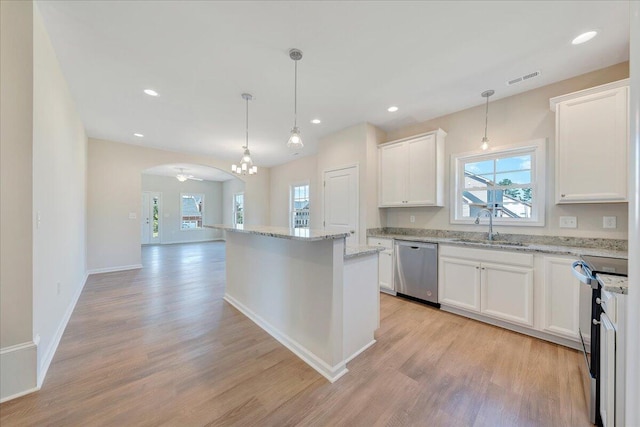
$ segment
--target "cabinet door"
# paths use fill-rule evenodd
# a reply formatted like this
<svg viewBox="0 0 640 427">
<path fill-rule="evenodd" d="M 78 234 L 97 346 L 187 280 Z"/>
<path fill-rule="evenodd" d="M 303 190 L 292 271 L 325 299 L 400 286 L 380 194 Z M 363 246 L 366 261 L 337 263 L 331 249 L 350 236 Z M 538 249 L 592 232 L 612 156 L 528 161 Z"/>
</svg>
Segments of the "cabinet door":
<svg viewBox="0 0 640 427">
<path fill-rule="evenodd" d="M 544 307 L 543 330 L 572 339 L 578 339 L 580 299 L 580 289 L 587 286 L 582 284 L 578 279 L 573 276 L 571 266 L 574 259 L 544 256 Z"/>
<path fill-rule="evenodd" d="M 627 172 L 628 114 L 628 87 L 622 87 L 562 102 L 556 108 L 556 203 L 615 202 L 627 201 Z"/>
<path fill-rule="evenodd" d="M 487 315 L 527 326 L 533 326 L 533 268 L 509 266 L 489 263 L 481 263 L 481 313 Z"/>
<path fill-rule="evenodd" d="M 381 290 L 392 291 L 394 290 L 393 283 L 393 250 L 384 250 L 379 253 L 379 285 Z"/>
<path fill-rule="evenodd" d="M 439 303 L 452 306 L 476 312 L 480 312 L 480 266 L 478 262 L 461 259 L 444 257 L 442 255 L 439 260 Z"/>
<path fill-rule="evenodd" d="M 428 135 L 424 137 L 406 142 L 408 154 L 407 204 L 412 205 L 436 205 L 436 140 L 435 135 Z"/>
<path fill-rule="evenodd" d="M 405 204 L 406 198 L 407 154 L 405 143 L 399 143 L 380 148 L 379 154 L 380 156 L 379 182 L 380 193 L 379 196 L 379 206 L 396 206 Z"/>
</svg>

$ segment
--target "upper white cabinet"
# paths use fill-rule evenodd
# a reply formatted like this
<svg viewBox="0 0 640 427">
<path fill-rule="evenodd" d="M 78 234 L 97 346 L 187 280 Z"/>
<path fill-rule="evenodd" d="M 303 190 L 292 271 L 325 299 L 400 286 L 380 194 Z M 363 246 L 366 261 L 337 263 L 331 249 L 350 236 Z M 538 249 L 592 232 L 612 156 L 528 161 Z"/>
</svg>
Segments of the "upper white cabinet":
<svg viewBox="0 0 640 427">
<path fill-rule="evenodd" d="M 408 138 L 379 145 L 379 207 L 426 206 L 444 206 L 444 141 L 446 134 L 442 129 Z"/>
<path fill-rule="evenodd" d="M 627 200 L 627 190 L 628 102 L 628 79 L 550 99 L 551 110 L 556 112 L 556 184 L 555 192 L 556 203 L 592 203 L 623 202 Z"/>
</svg>

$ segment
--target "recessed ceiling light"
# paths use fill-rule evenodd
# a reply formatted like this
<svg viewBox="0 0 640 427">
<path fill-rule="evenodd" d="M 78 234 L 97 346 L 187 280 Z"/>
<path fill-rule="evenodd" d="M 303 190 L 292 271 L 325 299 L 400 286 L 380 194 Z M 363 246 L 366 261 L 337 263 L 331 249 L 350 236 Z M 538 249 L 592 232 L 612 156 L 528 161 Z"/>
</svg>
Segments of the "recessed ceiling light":
<svg viewBox="0 0 640 427">
<path fill-rule="evenodd" d="M 389 112 L 394 112 L 398 111 L 398 107 L 396 106 L 391 106 L 386 110 Z"/>
<path fill-rule="evenodd" d="M 572 40 L 572 44 L 575 45 L 581 44 L 586 42 L 592 39 L 597 35 L 597 31 L 589 31 L 584 33 L 583 33 L 576 37 Z"/>
<path fill-rule="evenodd" d="M 158 92 L 152 89 L 145 89 L 144 92 L 145 94 L 156 97 L 157 96 L 159 96 Z"/>
<path fill-rule="evenodd" d="M 144 135 L 139 133 L 134 133 L 134 136 L 141 138 L 145 136 Z"/>
<path fill-rule="evenodd" d="M 311 120 L 311 123 L 316 124 L 320 124 L 321 122 L 321 120 L 319 119 L 315 119 Z"/>
</svg>

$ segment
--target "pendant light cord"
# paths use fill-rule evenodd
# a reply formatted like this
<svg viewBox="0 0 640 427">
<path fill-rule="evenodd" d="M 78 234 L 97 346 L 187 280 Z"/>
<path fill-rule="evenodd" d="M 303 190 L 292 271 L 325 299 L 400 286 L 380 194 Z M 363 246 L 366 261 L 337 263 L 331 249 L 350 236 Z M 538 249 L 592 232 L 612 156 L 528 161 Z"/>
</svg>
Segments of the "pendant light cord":
<svg viewBox="0 0 640 427">
<path fill-rule="evenodd" d="M 487 96 L 486 99 L 487 99 L 486 103 L 485 122 L 485 129 L 484 138 L 486 141 L 487 137 L 488 117 L 488 110 L 489 96 Z"/>
<path fill-rule="evenodd" d="M 294 127 L 297 127 L 297 64 L 298 60 L 294 60 L 295 67 L 294 68 L 294 120 Z"/>
<path fill-rule="evenodd" d="M 248 149 L 249 141 L 249 110 L 248 103 L 249 105 L 249 100 L 247 97 L 246 102 L 246 143 L 245 148 Z"/>
</svg>

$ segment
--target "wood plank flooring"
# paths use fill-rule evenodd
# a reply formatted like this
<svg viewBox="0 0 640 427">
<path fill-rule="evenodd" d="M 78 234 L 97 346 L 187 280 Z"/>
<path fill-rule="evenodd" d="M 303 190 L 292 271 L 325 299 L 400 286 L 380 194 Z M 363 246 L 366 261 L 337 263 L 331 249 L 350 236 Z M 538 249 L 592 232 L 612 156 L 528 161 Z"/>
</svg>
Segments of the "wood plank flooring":
<svg viewBox="0 0 640 427">
<path fill-rule="evenodd" d="M 588 426 L 578 367 L 581 355 L 576 351 L 390 296 L 381 295 L 381 328 L 376 332 L 377 343 L 348 365 L 349 373 L 335 384 L 331 384 L 222 299 L 224 291 L 224 243 L 212 243 L 143 247 L 143 269 L 90 276 L 64 335 L 41 391 L 0 405 L 0 426 L 20 426 L 368 426 Z"/>
</svg>

